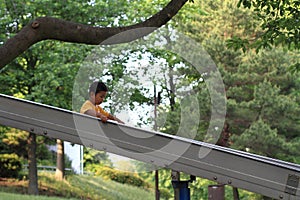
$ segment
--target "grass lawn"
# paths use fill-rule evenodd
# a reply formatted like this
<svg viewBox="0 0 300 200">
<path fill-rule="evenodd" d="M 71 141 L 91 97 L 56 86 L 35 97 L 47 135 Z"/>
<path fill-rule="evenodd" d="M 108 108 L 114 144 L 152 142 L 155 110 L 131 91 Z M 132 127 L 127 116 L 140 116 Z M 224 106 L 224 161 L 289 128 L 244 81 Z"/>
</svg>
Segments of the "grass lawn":
<svg viewBox="0 0 300 200">
<path fill-rule="evenodd" d="M 65 180 L 61 181 L 57 181 L 52 173 L 39 173 L 38 186 L 39 184 L 39 196 L 31 196 L 27 195 L 27 191 L 28 181 L 26 180 L 4 179 L 0 178 L 0 200 L 74 200 L 76 199 L 81 200 L 151 200 L 155 199 L 155 195 L 153 189 L 145 189 L 115 182 L 110 180 L 105 180 L 101 177 L 97 176 L 77 175 L 67 175 Z M 198 179 L 198 184 L 190 184 L 192 199 L 197 199 L 202 200 L 207 199 L 207 186 L 211 183 L 203 179 Z M 245 191 L 239 190 L 241 200 L 262 200 L 263 198 L 259 195 Z M 226 188 L 226 199 L 233 199 L 232 192 L 232 188 L 228 186 Z"/>
<path fill-rule="evenodd" d="M 64 198 L 55 197 L 39 196 L 26 195 L 18 194 L 8 193 L 4 192 L 0 192 L 0 200 L 67 200 Z M 67 199 L 70 200 L 76 200 L 74 199 Z"/>
<path fill-rule="evenodd" d="M 37 199 L 48 200 L 71 199 L 100 200 L 138 200 L 142 199 L 145 200 L 154 200 L 154 192 L 146 190 L 145 189 L 123 184 L 108 180 L 104 180 L 100 177 L 89 176 L 81 175 L 68 175 L 64 181 L 59 181 L 55 180 L 54 175 L 50 173 L 40 173 L 39 176 L 39 192 L 40 196 L 30 196 L 26 195 L 28 182 L 27 181 L 7 180 L 0 180 L 0 200 L 20 200 L 18 199 L 27 200 L 33 200 Z"/>
</svg>

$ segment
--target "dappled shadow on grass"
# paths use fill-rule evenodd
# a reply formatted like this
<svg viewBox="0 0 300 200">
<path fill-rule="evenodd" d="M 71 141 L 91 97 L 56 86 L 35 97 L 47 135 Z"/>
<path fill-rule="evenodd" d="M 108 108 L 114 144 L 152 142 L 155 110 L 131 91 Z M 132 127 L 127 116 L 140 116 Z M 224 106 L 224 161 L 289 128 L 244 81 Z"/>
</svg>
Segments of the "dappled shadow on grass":
<svg viewBox="0 0 300 200">
<path fill-rule="evenodd" d="M 0 178 L 0 191 L 4 191 L 12 193 L 16 193 L 25 194 L 27 193 L 27 189 L 28 181 L 22 180 L 18 180 L 10 178 Z"/>
<path fill-rule="evenodd" d="M 21 180 L 10 178 L 0 178 L 0 191 L 11 193 L 26 194 L 28 194 L 28 180 Z M 45 184 L 44 181 L 39 180 L 38 185 L 39 183 L 39 195 L 46 196 L 50 196 L 63 197 L 64 195 L 58 190 L 57 189 L 50 186 L 48 188 L 48 184 Z"/>
</svg>

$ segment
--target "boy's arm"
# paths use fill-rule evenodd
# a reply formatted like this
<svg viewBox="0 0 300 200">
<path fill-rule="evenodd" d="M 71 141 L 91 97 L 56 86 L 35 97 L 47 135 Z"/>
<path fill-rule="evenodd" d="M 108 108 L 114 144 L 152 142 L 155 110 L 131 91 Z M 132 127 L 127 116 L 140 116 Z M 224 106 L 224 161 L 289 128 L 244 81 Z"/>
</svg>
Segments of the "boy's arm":
<svg viewBox="0 0 300 200">
<path fill-rule="evenodd" d="M 119 123 L 126 124 L 123 121 L 116 117 L 110 114 L 109 113 L 107 117 L 103 114 L 99 113 L 101 112 L 97 112 L 94 110 L 90 109 L 88 110 L 83 114 L 85 114 L 96 117 L 100 118 L 102 122 L 107 122 L 108 119 L 116 121 Z"/>
<path fill-rule="evenodd" d="M 123 121 L 116 117 L 111 114 L 103 109 L 102 107 L 98 106 L 97 109 L 99 109 L 99 113 L 101 113 L 109 119 L 112 120 L 117 121 L 119 123 L 125 124 Z"/>
<path fill-rule="evenodd" d="M 108 115 L 108 119 L 110 119 L 118 122 L 119 123 L 125 124 L 123 121 L 116 117 L 110 114 Z"/>
<path fill-rule="evenodd" d="M 85 114 L 96 117 L 100 118 L 102 122 L 107 122 L 108 119 L 109 118 L 104 115 L 100 113 L 95 111 L 95 110 L 90 109 L 88 110 L 83 114 Z"/>
</svg>

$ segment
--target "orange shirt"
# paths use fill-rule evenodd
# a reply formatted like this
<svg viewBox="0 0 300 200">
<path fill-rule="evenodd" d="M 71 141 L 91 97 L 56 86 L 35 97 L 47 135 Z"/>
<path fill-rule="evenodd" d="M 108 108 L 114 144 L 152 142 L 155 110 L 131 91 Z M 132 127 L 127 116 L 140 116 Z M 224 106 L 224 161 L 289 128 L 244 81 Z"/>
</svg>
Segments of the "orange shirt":
<svg viewBox="0 0 300 200">
<path fill-rule="evenodd" d="M 104 116 L 108 117 L 110 114 L 107 112 L 101 107 L 100 106 L 100 105 L 95 106 L 91 101 L 87 100 L 82 106 L 80 110 L 80 113 L 84 114 L 86 111 L 90 110 L 94 110 L 99 113 L 103 114 Z"/>
</svg>

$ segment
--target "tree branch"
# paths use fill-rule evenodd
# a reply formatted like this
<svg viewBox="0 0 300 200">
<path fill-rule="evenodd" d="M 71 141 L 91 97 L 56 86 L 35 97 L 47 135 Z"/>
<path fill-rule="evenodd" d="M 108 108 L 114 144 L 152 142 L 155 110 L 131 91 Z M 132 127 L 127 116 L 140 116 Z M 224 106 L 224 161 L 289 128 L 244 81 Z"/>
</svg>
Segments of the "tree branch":
<svg viewBox="0 0 300 200">
<path fill-rule="evenodd" d="M 24 27 L 16 36 L 7 40 L 0 48 L 0 70 L 2 68 L 34 44 L 43 40 L 57 40 L 66 42 L 79 43 L 94 45 L 98 45 L 115 44 L 129 42 L 140 38 L 147 35 L 168 22 L 171 18 L 177 14 L 177 13 L 188 0 L 173 0 L 159 12 L 143 22 L 134 25 L 122 27 L 105 27 L 107 28 L 95 27 L 71 22 L 60 19 L 48 17 L 44 17 L 38 18 Z M 115 35 L 130 30 L 130 33 L 126 34 L 121 37 L 114 37 L 114 39 L 108 39 Z"/>
</svg>

